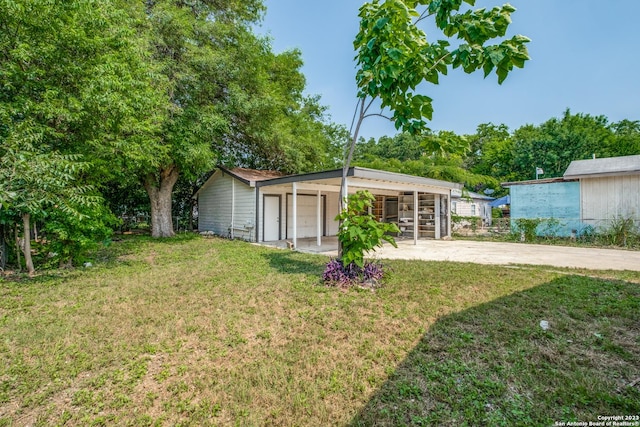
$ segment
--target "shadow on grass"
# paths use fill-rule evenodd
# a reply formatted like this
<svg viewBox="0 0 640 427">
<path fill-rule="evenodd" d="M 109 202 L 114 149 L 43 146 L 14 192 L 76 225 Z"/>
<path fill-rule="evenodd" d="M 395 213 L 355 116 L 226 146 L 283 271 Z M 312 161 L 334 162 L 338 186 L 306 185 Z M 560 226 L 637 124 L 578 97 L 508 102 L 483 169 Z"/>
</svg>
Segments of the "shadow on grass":
<svg viewBox="0 0 640 427">
<path fill-rule="evenodd" d="M 262 254 L 268 261 L 271 267 L 282 273 L 295 274 L 311 274 L 321 277 L 324 268 L 328 260 L 324 257 L 316 255 L 309 255 L 291 251 L 277 250 L 270 250 Z"/>
<path fill-rule="evenodd" d="M 559 422 L 579 421 L 583 422 L 598 421 L 598 415 L 637 415 L 640 411 L 640 322 L 640 289 L 637 284 L 572 275 L 561 277 L 543 285 L 498 299 L 439 319 L 351 422 L 351 426 L 446 425 L 520 425 L 547 426 Z M 550 327 L 544 331 L 539 323 L 545 319 Z"/>
</svg>

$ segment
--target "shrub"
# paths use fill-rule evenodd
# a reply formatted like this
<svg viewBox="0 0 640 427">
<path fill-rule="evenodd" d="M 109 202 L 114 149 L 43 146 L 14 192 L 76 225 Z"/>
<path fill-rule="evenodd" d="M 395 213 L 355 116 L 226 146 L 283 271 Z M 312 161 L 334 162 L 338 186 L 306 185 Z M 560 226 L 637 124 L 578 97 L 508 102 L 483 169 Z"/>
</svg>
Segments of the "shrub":
<svg viewBox="0 0 640 427">
<path fill-rule="evenodd" d="M 514 220 L 513 230 L 512 231 L 516 238 L 520 238 L 521 241 L 524 236 L 524 241 L 529 242 L 534 241 L 537 235 L 537 229 L 539 225 L 544 221 L 539 218 L 519 218 Z"/>
<path fill-rule="evenodd" d="M 47 243 L 45 249 L 52 254 L 56 254 L 49 260 L 58 262 L 60 267 L 70 267 L 75 264 L 81 263 L 85 254 L 96 247 L 99 242 L 108 242 L 112 232 L 112 228 L 119 225 L 119 220 L 105 207 L 101 205 L 86 207 L 81 207 L 77 209 L 83 216 L 82 218 L 66 214 L 62 211 L 55 209 L 50 212 L 45 221 L 45 226 L 43 230 L 46 236 Z"/>
<path fill-rule="evenodd" d="M 451 217 L 452 225 L 455 230 L 463 229 L 468 228 L 475 233 L 478 229 L 478 227 L 482 225 L 482 218 L 477 216 L 460 216 L 452 213 Z"/>
<path fill-rule="evenodd" d="M 627 217 L 617 216 L 610 222 L 609 226 L 602 231 L 601 236 L 604 244 L 609 245 L 621 246 L 625 247 L 630 246 L 635 246 L 636 242 L 640 239 L 640 231 L 636 225 L 634 219 L 631 217 Z"/>
<path fill-rule="evenodd" d="M 540 234 L 546 238 L 553 239 L 559 237 L 561 228 L 564 224 L 559 220 L 555 218 L 549 218 L 542 220 L 541 225 L 543 226 Z"/>
<path fill-rule="evenodd" d="M 354 263 L 351 263 L 345 266 L 340 260 L 332 259 L 326 266 L 323 276 L 323 280 L 325 284 L 342 288 L 347 288 L 356 285 L 365 286 L 373 289 L 379 287 L 385 275 L 385 270 L 380 262 L 366 262 L 362 268 Z"/>
<path fill-rule="evenodd" d="M 359 268 L 364 268 L 364 254 L 377 247 L 381 247 L 384 240 L 397 247 L 395 240 L 390 234 L 401 232 L 395 223 L 386 223 L 377 221 L 369 211 L 375 198 L 369 191 L 359 191 L 348 197 L 347 206 L 336 218 L 341 223 L 338 233 L 338 239 L 342 246 L 342 254 L 341 261 L 345 267 L 352 263 L 356 264 Z"/>
<path fill-rule="evenodd" d="M 342 247 L 341 258 L 332 260 L 328 263 L 323 274 L 323 280 L 327 285 L 345 288 L 355 285 L 365 286 L 373 289 L 379 285 L 385 274 L 383 266 L 376 262 L 364 262 L 364 254 L 377 247 L 381 247 L 384 241 L 388 242 L 397 247 L 396 243 L 391 234 L 401 232 L 396 224 L 380 222 L 370 213 L 375 198 L 369 191 L 359 191 L 348 197 L 347 206 L 336 218 L 341 224 L 338 233 L 338 239 Z"/>
</svg>

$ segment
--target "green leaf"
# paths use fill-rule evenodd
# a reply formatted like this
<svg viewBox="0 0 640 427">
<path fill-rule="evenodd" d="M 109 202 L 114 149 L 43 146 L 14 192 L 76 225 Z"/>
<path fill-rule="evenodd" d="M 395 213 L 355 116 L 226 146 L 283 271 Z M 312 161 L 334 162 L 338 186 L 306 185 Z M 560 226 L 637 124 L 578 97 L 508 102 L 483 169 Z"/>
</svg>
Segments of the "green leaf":
<svg viewBox="0 0 640 427">
<path fill-rule="evenodd" d="M 397 61 L 401 59 L 403 55 L 401 51 L 399 49 L 395 48 L 391 48 L 387 50 L 387 52 L 388 56 L 392 58 L 393 60 Z"/>
<path fill-rule="evenodd" d="M 381 30 L 390 20 L 390 18 L 386 17 L 384 17 L 377 20 L 375 26 L 373 27 L 377 30 Z"/>
</svg>

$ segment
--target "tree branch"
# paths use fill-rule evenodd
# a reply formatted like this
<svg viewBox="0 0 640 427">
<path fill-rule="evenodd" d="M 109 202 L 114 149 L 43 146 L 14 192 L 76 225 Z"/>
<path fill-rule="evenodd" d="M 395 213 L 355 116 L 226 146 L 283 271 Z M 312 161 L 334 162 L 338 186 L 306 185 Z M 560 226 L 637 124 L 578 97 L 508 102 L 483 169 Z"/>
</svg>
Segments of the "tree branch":
<svg viewBox="0 0 640 427">
<path fill-rule="evenodd" d="M 452 52 L 447 52 L 447 54 L 438 59 L 428 71 L 430 72 L 431 71 L 445 59 L 450 56 L 451 56 Z"/>
<path fill-rule="evenodd" d="M 394 120 L 390 117 L 386 116 L 381 113 L 372 113 L 363 116 L 363 120 L 369 117 L 376 116 L 381 117 L 390 121 Z"/>
<path fill-rule="evenodd" d="M 428 12 L 428 8 L 426 9 L 425 9 L 414 23 L 413 25 L 417 25 L 420 21 L 427 18 L 428 17 L 432 16 L 435 13 L 424 14 Z"/>
</svg>

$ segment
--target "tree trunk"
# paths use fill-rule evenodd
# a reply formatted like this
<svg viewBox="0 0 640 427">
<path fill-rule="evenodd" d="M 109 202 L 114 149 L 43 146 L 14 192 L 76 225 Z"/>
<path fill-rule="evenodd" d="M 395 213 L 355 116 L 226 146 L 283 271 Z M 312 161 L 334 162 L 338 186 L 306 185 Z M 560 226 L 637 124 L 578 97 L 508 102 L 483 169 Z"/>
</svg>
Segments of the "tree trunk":
<svg viewBox="0 0 640 427">
<path fill-rule="evenodd" d="M 358 118 L 356 124 L 347 152 L 343 167 L 340 189 L 339 200 L 339 211 L 342 212 L 347 206 L 347 198 L 345 192 L 345 187 L 348 173 L 359 134 L 360 127 L 365 117 L 366 111 L 369 107 L 365 107 L 365 98 L 362 98 L 359 102 L 358 106 L 359 110 Z M 342 259 L 343 253 L 343 246 L 340 240 L 338 240 L 338 259 Z M 342 225 L 342 222 L 339 223 L 339 229 Z"/>
<path fill-rule="evenodd" d="M 178 168 L 172 165 L 159 170 L 159 180 L 153 174 L 148 175 L 144 182 L 144 186 L 150 199 L 151 213 L 151 229 L 152 237 L 170 237 L 175 235 L 172 220 L 172 194 L 173 188 L 179 176 Z"/>
<path fill-rule="evenodd" d="M 17 222 L 14 227 L 14 234 L 16 246 L 16 255 L 18 271 L 22 271 L 21 259 L 20 254 L 22 250 L 22 244 L 19 235 Z"/>
<path fill-rule="evenodd" d="M 28 274 L 32 277 L 35 273 L 35 269 L 31 255 L 31 247 L 30 243 L 31 239 L 30 234 L 31 234 L 30 227 L 30 213 L 25 213 L 22 215 L 24 231 L 24 236 L 21 243 L 21 248 L 25 257 L 25 261 Z"/>
</svg>

